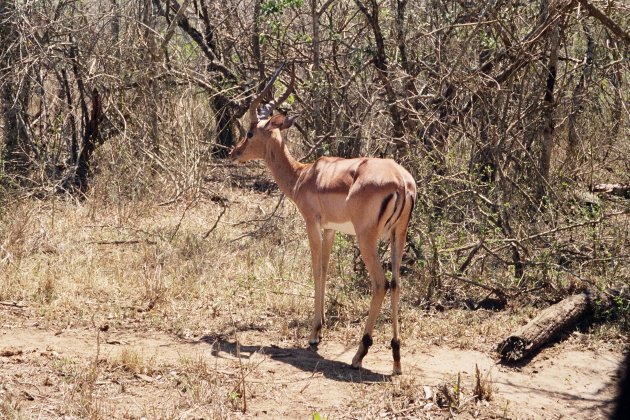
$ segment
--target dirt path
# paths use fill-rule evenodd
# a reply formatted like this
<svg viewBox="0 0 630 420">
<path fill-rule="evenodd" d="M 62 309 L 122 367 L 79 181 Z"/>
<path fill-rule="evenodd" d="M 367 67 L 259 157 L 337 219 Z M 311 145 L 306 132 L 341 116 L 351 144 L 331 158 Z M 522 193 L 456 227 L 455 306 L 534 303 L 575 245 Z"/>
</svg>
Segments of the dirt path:
<svg viewBox="0 0 630 420">
<path fill-rule="evenodd" d="M 317 412 L 329 418 L 351 417 L 360 418 L 370 415 L 419 417 L 424 413 L 439 417 L 449 413 L 427 405 L 424 395 L 426 385 L 435 389 L 441 383 L 455 384 L 460 372 L 462 385 L 471 390 L 476 364 L 484 372 L 490 372 L 495 392 L 490 406 L 476 408 L 471 401 L 463 416 L 506 416 L 510 418 L 605 418 L 606 409 L 614 391 L 612 383 L 621 356 L 615 353 L 556 349 L 545 350 L 522 369 L 509 369 L 499 366 L 485 353 L 406 342 L 403 357 L 405 375 L 392 380 L 389 375 L 391 369 L 390 350 L 381 344 L 375 344 L 364 363 L 366 369 L 358 371 L 347 368 L 355 349 L 341 344 L 333 338 L 321 344 L 317 351 L 296 347 L 294 342 L 273 343 L 262 333 L 250 330 L 239 335 L 240 349 L 231 340 L 208 336 L 186 342 L 161 333 L 111 332 L 101 334 L 99 350 L 100 368 L 89 395 L 81 392 L 82 375 L 96 356 L 96 336 L 93 331 L 81 330 L 47 331 L 34 328 L 2 328 L 0 334 L 0 383 L 5 406 L 13 407 L 25 416 L 54 417 L 67 414 L 90 415 L 89 410 L 97 410 L 102 415 L 121 417 L 159 416 L 163 417 L 234 416 L 246 403 L 247 415 L 280 418 L 306 418 Z M 241 375 L 245 375 L 246 401 L 241 400 Z"/>
</svg>

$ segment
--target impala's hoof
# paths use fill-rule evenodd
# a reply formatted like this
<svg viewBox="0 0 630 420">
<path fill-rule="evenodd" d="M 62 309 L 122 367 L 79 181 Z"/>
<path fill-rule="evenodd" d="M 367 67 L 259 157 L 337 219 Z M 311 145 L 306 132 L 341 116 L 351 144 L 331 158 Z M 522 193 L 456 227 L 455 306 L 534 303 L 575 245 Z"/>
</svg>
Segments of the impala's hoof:
<svg viewBox="0 0 630 420">
<path fill-rule="evenodd" d="M 319 322 L 312 327 L 308 342 L 309 342 L 309 345 L 314 347 L 318 345 L 322 340 L 323 337 L 322 332 L 322 322 Z"/>
<path fill-rule="evenodd" d="M 401 375 L 402 373 L 401 364 L 400 359 L 401 361 L 400 352 L 400 340 L 395 338 L 391 340 L 391 344 L 393 355 L 393 371 L 392 375 Z"/>
<path fill-rule="evenodd" d="M 366 333 L 363 337 L 360 344 L 356 354 L 353 358 L 352 363 L 352 367 L 356 369 L 361 368 L 362 362 L 363 359 L 368 352 L 368 349 L 373 345 L 373 341 L 370 335 Z"/>
<path fill-rule="evenodd" d="M 400 365 L 396 366 L 396 364 L 395 364 L 392 372 L 392 376 L 397 376 L 402 375 L 402 370 Z"/>
<path fill-rule="evenodd" d="M 320 331 L 314 331 L 310 336 L 308 341 L 310 346 L 316 346 L 322 341 L 323 337 Z"/>
</svg>

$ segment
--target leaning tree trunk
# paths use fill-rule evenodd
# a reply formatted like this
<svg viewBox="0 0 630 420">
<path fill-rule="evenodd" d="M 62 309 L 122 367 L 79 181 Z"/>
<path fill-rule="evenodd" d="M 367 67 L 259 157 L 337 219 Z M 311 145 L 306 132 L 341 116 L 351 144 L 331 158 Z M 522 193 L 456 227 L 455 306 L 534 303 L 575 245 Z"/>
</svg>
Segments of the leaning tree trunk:
<svg viewBox="0 0 630 420">
<path fill-rule="evenodd" d="M 232 85 L 244 85 L 238 76 L 238 72 L 232 69 L 230 65 L 223 61 L 222 53 L 216 35 L 216 29 L 212 21 L 206 2 L 192 3 L 197 14 L 194 19 L 202 22 L 203 29 L 199 30 L 195 23 L 189 19 L 187 10 L 191 0 L 184 0 L 181 5 L 177 2 L 153 0 L 157 13 L 165 18 L 169 24 L 169 29 L 162 43 L 163 48 L 167 45 L 173 33 L 173 29 L 177 26 L 188 35 L 193 42 L 198 46 L 207 59 L 207 71 L 212 74 L 211 80 L 217 82 L 216 90 L 221 91 L 226 83 Z M 213 94 L 210 105 L 215 113 L 217 139 L 212 151 L 214 156 L 221 158 L 226 158 L 236 142 L 235 132 L 239 117 L 244 113 L 249 104 L 243 104 L 232 100 L 225 94 Z M 257 61 L 259 73 L 263 70 L 262 60 L 258 57 Z M 258 5 L 254 12 L 259 13 Z"/>
</svg>

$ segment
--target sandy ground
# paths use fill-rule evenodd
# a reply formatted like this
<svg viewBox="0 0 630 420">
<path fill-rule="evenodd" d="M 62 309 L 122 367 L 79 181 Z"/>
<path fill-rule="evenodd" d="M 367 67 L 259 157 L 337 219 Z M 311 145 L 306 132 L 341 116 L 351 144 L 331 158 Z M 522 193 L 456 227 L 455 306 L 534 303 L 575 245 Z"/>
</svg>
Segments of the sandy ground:
<svg viewBox="0 0 630 420">
<path fill-rule="evenodd" d="M 243 331 L 238 333 L 239 347 L 233 337 L 207 336 L 184 340 L 159 332 L 111 331 L 98 333 L 98 370 L 85 405 L 97 408 L 100 416 L 124 418 L 155 417 L 184 418 L 250 416 L 266 418 L 312 418 L 314 412 L 328 418 L 403 417 L 449 417 L 449 411 L 438 407 L 425 397 L 444 383 L 456 384 L 458 372 L 462 386 L 472 387 L 475 365 L 492 381 L 494 392 L 490 403 L 463 402 L 458 418 L 556 418 L 589 419 L 605 418 L 614 392 L 614 383 L 621 355 L 608 350 L 599 352 L 564 346 L 549 347 L 521 368 L 508 368 L 497 364 L 493 354 L 428 345 L 407 340 L 403 345 L 403 376 L 391 378 L 391 350 L 383 343 L 376 343 L 364 361 L 364 370 L 354 370 L 348 367 L 355 350 L 354 343 L 342 344 L 337 337 L 329 337 L 315 350 L 287 341 L 273 342 L 274 337 L 259 331 Z M 97 355 L 97 333 L 92 329 L 69 329 L 51 331 L 32 326 L 5 325 L 0 328 L 0 397 L 4 397 L 4 404 L 15 408 L 23 417 L 54 418 L 70 414 L 74 416 L 93 416 L 94 411 L 78 412 L 69 408 L 79 400 L 79 377 L 94 361 Z M 192 373 L 181 368 L 192 360 L 209 373 L 194 378 L 205 378 L 206 388 L 185 387 L 183 377 Z M 147 369 L 134 372 L 103 361 L 119 360 L 122 350 L 139 355 Z M 242 413 L 243 399 L 226 406 L 226 384 L 240 384 L 244 376 L 246 413 Z M 181 403 L 184 393 L 206 393 L 191 401 L 203 401 L 207 404 Z M 407 394 L 405 405 L 401 406 L 394 397 Z"/>
</svg>

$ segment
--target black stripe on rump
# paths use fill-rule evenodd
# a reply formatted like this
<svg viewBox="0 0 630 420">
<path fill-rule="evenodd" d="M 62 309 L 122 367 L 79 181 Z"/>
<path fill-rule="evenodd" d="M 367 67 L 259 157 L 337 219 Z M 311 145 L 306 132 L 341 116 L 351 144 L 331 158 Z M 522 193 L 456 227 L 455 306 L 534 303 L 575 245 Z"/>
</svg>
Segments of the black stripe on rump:
<svg viewBox="0 0 630 420">
<path fill-rule="evenodd" d="M 395 205 L 391 215 L 389 217 L 386 222 L 384 226 L 386 227 L 390 225 L 390 222 L 396 213 L 398 209 L 399 205 L 400 198 L 400 194 L 398 192 L 394 193 L 397 195 Z"/>
<path fill-rule="evenodd" d="M 391 193 L 393 194 L 388 195 L 383 201 L 381 205 L 377 221 L 377 225 L 380 224 L 381 219 L 389 203 L 393 197 L 395 193 Z"/>
<path fill-rule="evenodd" d="M 399 211 L 396 217 L 393 221 L 391 225 L 393 225 L 397 223 L 400 218 L 405 207 L 406 201 L 406 194 L 402 194 L 402 204 L 399 209 Z"/>
<path fill-rule="evenodd" d="M 409 212 L 407 223 L 408 226 L 410 222 L 413 214 L 413 212 L 415 205 L 415 197 L 412 195 L 410 195 L 411 202 L 411 206 Z"/>
</svg>

